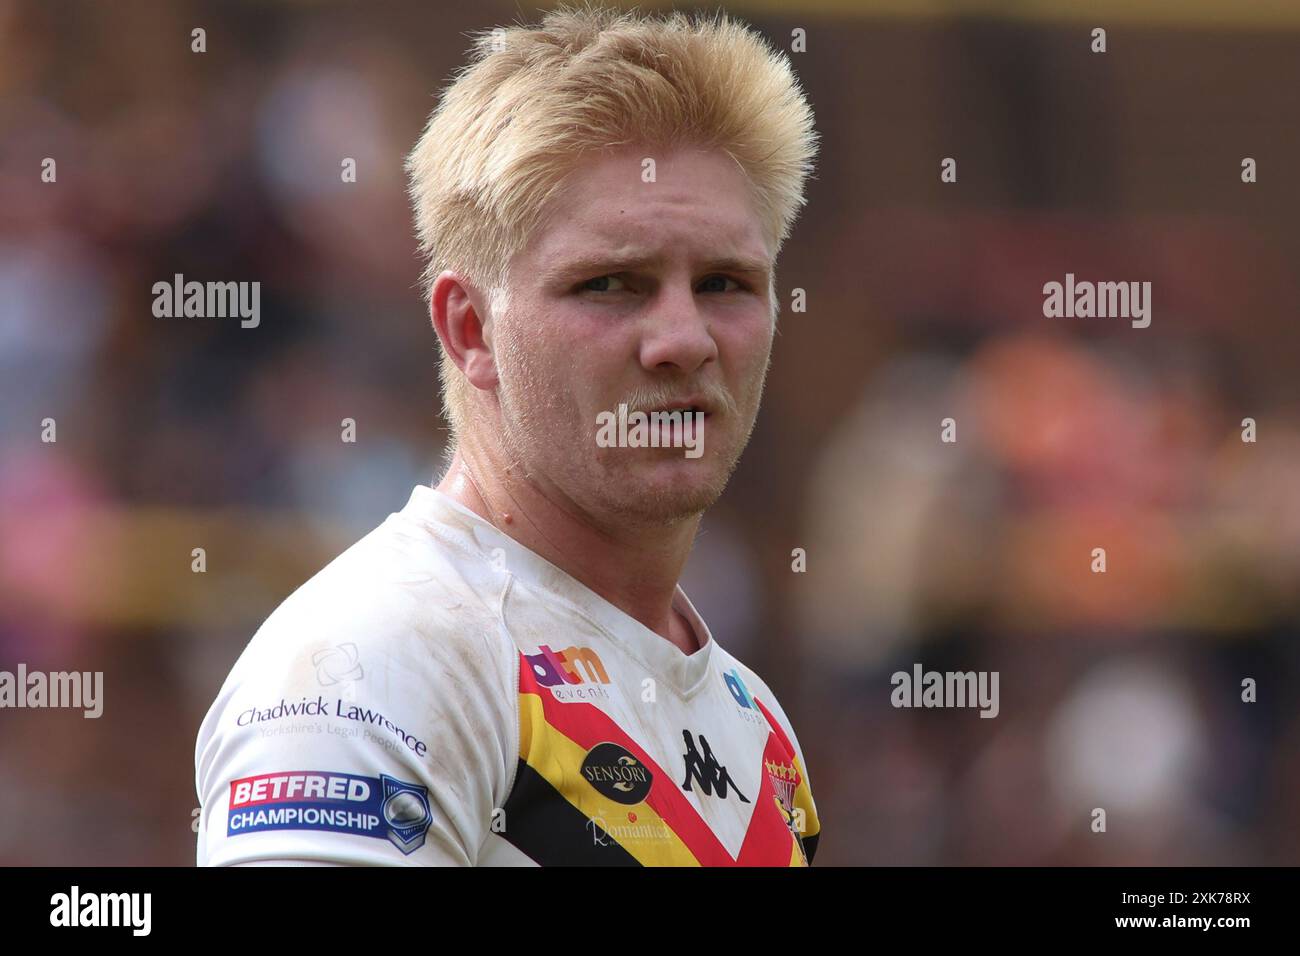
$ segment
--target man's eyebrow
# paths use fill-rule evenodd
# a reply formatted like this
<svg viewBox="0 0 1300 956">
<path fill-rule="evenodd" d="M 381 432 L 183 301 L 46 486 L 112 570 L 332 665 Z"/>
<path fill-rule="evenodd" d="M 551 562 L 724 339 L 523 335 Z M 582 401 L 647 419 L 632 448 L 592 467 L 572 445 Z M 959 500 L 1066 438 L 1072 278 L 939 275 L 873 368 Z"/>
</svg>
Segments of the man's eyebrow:
<svg viewBox="0 0 1300 956">
<path fill-rule="evenodd" d="M 610 274 L 638 269 L 659 263 L 660 257 L 652 255 L 619 256 L 597 253 L 564 260 L 543 272 L 543 279 L 548 282 L 563 279 Z M 703 264 L 704 271 L 736 272 L 765 277 L 771 272 L 771 264 L 764 260 L 738 256 L 725 256 L 709 260 Z"/>
</svg>

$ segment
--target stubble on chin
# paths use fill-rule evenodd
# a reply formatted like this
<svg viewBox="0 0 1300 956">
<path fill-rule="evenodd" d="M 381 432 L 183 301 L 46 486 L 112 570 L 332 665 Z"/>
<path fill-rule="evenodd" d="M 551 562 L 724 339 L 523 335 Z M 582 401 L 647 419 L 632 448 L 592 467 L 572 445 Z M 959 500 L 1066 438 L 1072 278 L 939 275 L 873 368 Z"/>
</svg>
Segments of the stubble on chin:
<svg viewBox="0 0 1300 956">
<path fill-rule="evenodd" d="M 685 459 L 683 450 L 676 448 L 659 450 L 612 448 L 598 450 L 592 441 L 589 489 L 593 507 L 611 524 L 641 527 L 665 527 L 696 518 L 715 504 L 723 493 L 737 465 L 744 446 L 722 450 L 725 460 L 717 458 L 719 451 L 709 450 L 702 459 Z M 654 474 L 656 463 L 679 455 L 677 467 L 683 469 L 679 480 Z"/>
</svg>

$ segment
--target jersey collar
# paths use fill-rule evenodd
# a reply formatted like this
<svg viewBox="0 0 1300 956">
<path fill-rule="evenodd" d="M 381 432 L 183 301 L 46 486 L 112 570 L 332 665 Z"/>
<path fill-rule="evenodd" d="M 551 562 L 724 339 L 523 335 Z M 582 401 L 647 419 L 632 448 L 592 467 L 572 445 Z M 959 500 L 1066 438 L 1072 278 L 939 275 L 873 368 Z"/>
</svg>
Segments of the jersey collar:
<svg viewBox="0 0 1300 956">
<path fill-rule="evenodd" d="M 673 606 L 690 624 L 700 642 L 700 649 L 689 655 L 552 563 L 523 545 L 450 496 L 429 486 L 416 485 L 407 506 L 440 523 L 458 528 L 487 563 L 492 563 L 495 548 L 503 549 L 505 570 L 531 588 L 540 590 L 567 605 L 595 625 L 612 641 L 684 697 L 690 697 L 705 684 L 715 643 L 707 625 L 679 584 L 675 589 Z"/>
</svg>

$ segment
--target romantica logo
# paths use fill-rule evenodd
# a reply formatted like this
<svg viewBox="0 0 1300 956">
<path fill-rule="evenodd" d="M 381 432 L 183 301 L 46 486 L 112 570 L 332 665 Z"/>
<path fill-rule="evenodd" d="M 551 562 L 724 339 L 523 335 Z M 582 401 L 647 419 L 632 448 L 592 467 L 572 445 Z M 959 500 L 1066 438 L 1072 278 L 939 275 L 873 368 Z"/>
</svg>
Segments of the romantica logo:
<svg viewBox="0 0 1300 956">
<path fill-rule="evenodd" d="M 635 813 L 629 813 L 629 823 L 609 823 L 603 818 L 598 816 L 589 818 L 586 825 L 592 830 L 594 844 L 600 846 L 619 845 L 619 841 L 640 840 L 665 840 L 674 838 L 671 830 L 663 823 L 637 823 Z"/>
</svg>

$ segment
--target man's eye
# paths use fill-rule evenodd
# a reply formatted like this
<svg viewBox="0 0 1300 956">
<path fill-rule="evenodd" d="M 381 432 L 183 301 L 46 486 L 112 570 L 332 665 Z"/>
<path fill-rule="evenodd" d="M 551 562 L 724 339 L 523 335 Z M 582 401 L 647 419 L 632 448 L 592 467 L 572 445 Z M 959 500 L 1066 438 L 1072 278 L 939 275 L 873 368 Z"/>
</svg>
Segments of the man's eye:
<svg viewBox="0 0 1300 956">
<path fill-rule="evenodd" d="M 730 282 L 734 283 L 737 288 L 742 288 L 741 284 L 735 280 L 723 275 L 716 275 L 708 277 L 704 281 L 705 284 L 721 280 L 723 283 Z M 721 289 L 716 287 L 709 289 L 703 289 L 703 291 L 710 291 L 723 292 L 730 291 L 724 285 Z"/>
<path fill-rule="evenodd" d="M 606 275 L 593 278 L 584 282 L 580 288 L 581 291 L 607 292 L 612 291 L 621 291 L 620 289 L 607 287 L 597 288 L 591 288 L 592 284 L 613 282 L 618 283 L 623 282 L 620 278 L 614 275 Z"/>
<path fill-rule="evenodd" d="M 579 291 L 602 292 L 628 291 L 623 279 L 616 275 L 604 275 L 587 280 L 579 286 Z M 698 291 L 711 292 L 726 292 L 746 288 L 743 284 L 727 276 L 719 274 L 705 278 Z M 731 283 L 734 288 L 728 288 L 726 283 Z M 619 286 L 612 286 L 608 283 L 619 283 Z M 719 287 L 716 283 L 722 283 Z"/>
</svg>

